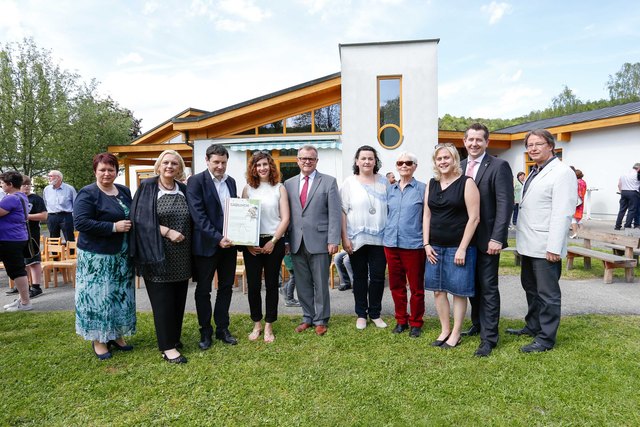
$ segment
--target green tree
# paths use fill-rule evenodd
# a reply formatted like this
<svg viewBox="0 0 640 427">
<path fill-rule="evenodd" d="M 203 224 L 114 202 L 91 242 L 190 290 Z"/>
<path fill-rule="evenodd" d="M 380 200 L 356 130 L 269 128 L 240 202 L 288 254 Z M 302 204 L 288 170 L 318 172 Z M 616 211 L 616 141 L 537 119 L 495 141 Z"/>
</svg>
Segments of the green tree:
<svg viewBox="0 0 640 427">
<path fill-rule="evenodd" d="M 616 75 L 609 75 L 607 86 L 611 100 L 623 100 L 627 102 L 640 100 L 640 62 L 635 63 L 624 63 L 619 71 L 614 74 Z"/>
<path fill-rule="evenodd" d="M 579 112 L 583 103 L 573 92 L 566 84 L 560 94 L 552 98 L 551 108 L 555 114 L 560 115 L 573 114 L 571 113 Z"/>
<path fill-rule="evenodd" d="M 130 110 L 122 108 L 111 98 L 101 98 L 97 92 L 98 83 L 93 79 L 88 85 L 82 82 L 79 75 L 64 70 L 52 60 L 50 51 L 38 48 L 30 38 L 22 42 L 0 45 L 0 170 L 14 169 L 34 177 L 42 175 L 51 169 L 60 169 L 68 182 L 79 188 L 93 179 L 91 163 L 93 156 L 111 144 L 123 145 L 140 135 L 140 120 L 135 118 Z"/>
</svg>

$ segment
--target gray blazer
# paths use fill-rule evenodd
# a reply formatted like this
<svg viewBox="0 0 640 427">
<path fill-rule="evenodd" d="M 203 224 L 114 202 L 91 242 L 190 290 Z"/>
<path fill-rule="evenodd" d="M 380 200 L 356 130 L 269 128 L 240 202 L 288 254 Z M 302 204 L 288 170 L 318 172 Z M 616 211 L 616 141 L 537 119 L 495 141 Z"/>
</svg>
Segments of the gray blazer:
<svg viewBox="0 0 640 427">
<path fill-rule="evenodd" d="M 336 180 L 334 177 L 317 172 L 309 191 L 305 207 L 302 208 L 299 196 L 300 192 L 300 174 L 287 180 L 284 184 L 288 194 L 291 215 L 289 227 L 289 239 L 291 253 L 298 253 L 304 236 L 305 248 L 312 254 L 328 253 L 328 244 L 340 244 L 342 214 L 341 207 L 341 201 Z"/>
</svg>

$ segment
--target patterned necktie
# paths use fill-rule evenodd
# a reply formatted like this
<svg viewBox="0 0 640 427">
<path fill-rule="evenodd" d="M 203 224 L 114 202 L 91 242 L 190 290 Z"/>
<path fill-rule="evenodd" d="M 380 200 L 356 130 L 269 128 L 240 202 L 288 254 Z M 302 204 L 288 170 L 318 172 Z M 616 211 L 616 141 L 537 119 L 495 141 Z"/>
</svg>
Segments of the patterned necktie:
<svg viewBox="0 0 640 427">
<path fill-rule="evenodd" d="M 306 202 L 307 199 L 308 187 L 309 178 L 310 177 L 306 176 L 302 179 L 305 181 L 303 185 L 302 190 L 300 194 L 300 199 L 301 205 L 304 209 Z"/>
<path fill-rule="evenodd" d="M 466 175 L 472 178 L 474 178 L 474 172 L 475 166 L 478 162 L 475 160 L 473 160 L 469 159 L 466 171 Z"/>
</svg>

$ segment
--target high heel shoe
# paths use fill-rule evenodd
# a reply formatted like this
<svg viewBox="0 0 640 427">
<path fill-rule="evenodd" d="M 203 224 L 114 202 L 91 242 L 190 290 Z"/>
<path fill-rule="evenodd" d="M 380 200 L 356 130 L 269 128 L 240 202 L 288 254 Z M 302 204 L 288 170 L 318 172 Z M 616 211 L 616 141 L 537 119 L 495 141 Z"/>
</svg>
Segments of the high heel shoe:
<svg viewBox="0 0 640 427">
<path fill-rule="evenodd" d="M 92 348 L 94 353 L 99 360 L 103 361 L 111 358 L 112 356 L 111 352 L 110 351 L 106 351 L 108 352 L 102 354 L 98 354 L 95 348 L 95 344 L 92 340 Z"/>
<path fill-rule="evenodd" d="M 457 347 L 461 342 L 462 340 L 460 337 L 457 342 L 453 345 L 449 345 L 446 341 L 440 346 L 440 348 L 445 349 L 449 349 Z"/>
<path fill-rule="evenodd" d="M 185 356 L 181 355 L 180 355 L 175 358 L 171 359 L 166 356 L 167 355 L 163 353 L 162 355 L 163 359 L 169 363 L 176 364 L 184 364 L 188 362 L 187 358 Z"/>
<path fill-rule="evenodd" d="M 114 347 L 119 350 L 122 351 L 129 351 L 133 350 L 133 346 L 128 344 L 122 345 L 120 345 L 117 341 L 113 340 L 109 340 L 107 344 L 108 348 Z"/>
<path fill-rule="evenodd" d="M 430 345 L 435 347 L 439 347 L 443 345 L 449 339 L 450 335 L 449 333 L 443 340 L 434 340 Z"/>
</svg>

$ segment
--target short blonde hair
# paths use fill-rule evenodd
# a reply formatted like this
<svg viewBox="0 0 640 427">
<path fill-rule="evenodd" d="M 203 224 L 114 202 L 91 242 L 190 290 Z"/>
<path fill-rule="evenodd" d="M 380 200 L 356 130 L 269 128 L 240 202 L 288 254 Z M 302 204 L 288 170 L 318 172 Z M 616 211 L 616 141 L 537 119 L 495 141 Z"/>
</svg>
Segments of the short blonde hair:
<svg viewBox="0 0 640 427">
<path fill-rule="evenodd" d="M 177 151 L 170 149 L 163 151 L 159 156 L 156 161 L 154 165 L 154 173 L 159 176 L 159 168 L 165 155 L 170 154 L 176 156 L 178 160 L 180 166 L 180 170 L 178 174 L 175 179 L 181 182 L 184 178 L 185 172 L 184 172 L 186 167 L 183 159 Z"/>
<path fill-rule="evenodd" d="M 463 173 L 460 167 L 460 157 L 455 145 L 448 143 L 436 145 L 432 156 L 432 160 L 434 173 L 434 177 L 436 181 L 440 181 L 441 177 L 441 174 L 436 164 L 436 156 L 438 152 L 443 149 L 447 150 L 453 158 L 454 173 L 457 177 Z"/>
</svg>

